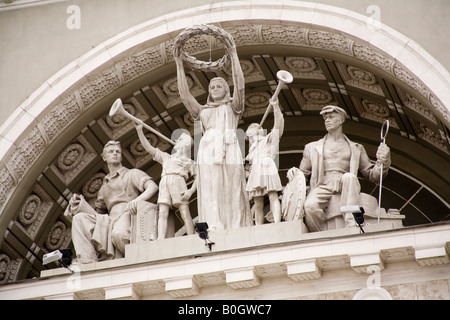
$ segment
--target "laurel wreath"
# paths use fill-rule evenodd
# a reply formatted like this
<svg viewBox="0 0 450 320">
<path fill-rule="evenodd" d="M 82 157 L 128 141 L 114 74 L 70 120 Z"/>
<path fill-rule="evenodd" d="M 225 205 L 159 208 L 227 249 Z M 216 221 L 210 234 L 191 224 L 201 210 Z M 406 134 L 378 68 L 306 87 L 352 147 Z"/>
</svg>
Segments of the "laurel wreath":
<svg viewBox="0 0 450 320">
<path fill-rule="evenodd" d="M 227 52 L 222 58 L 215 61 L 207 62 L 199 60 L 185 52 L 184 47 L 189 38 L 194 36 L 203 34 L 213 36 L 224 44 L 226 50 L 227 50 L 235 46 L 235 42 L 231 35 L 221 28 L 211 25 L 200 25 L 187 28 L 177 36 L 174 42 L 173 51 L 174 56 L 181 58 L 190 67 L 195 70 L 208 72 L 220 70 L 226 68 L 230 62 Z"/>
</svg>

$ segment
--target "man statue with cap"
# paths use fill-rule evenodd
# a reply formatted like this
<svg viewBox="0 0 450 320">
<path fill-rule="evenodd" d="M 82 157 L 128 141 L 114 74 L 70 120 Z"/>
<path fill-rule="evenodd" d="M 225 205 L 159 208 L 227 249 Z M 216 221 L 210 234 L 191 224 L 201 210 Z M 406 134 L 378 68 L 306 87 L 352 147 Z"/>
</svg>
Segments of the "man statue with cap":
<svg viewBox="0 0 450 320">
<path fill-rule="evenodd" d="M 324 212 L 332 195 L 336 193 L 340 194 L 340 206 L 360 206 L 360 186 L 357 176 L 359 171 L 364 179 L 374 182 L 379 182 L 381 162 L 383 166 L 383 176 L 386 175 L 391 164 L 389 147 L 382 143 L 378 148 L 376 155 L 377 161 L 372 163 L 362 145 L 351 141 L 343 134 L 342 127 L 347 115 L 346 111 L 339 107 L 330 105 L 324 107 L 319 114 L 323 116 L 327 133 L 324 138 L 306 145 L 300 165 L 300 169 L 309 180 L 310 188 L 304 204 L 306 226 L 312 232 L 322 230 L 326 219 Z M 346 227 L 356 226 L 356 222 L 352 216 L 344 216 Z"/>
</svg>

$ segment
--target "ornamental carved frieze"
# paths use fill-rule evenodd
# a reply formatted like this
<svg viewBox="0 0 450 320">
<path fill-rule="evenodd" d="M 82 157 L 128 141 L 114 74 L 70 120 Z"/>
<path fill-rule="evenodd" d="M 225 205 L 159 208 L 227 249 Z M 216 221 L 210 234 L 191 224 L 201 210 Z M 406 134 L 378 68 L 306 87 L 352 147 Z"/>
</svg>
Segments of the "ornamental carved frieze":
<svg viewBox="0 0 450 320">
<path fill-rule="evenodd" d="M 167 61 L 166 57 L 167 53 L 166 49 L 167 43 L 162 44 L 142 51 L 124 59 L 123 61 L 119 62 L 120 66 L 120 69 L 122 73 L 122 77 L 125 83 L 130 81 L 160 66 L 164 65 Z"/>
<path fill-rule="evenodd" d="M 165 282 L 162 280 L 153 280 L 142 283 L 136 284 L 135 287 L 137 291 L 141 294 L 141 296 L 156 294 L 165 292 Z"/>
<path fill-rule="evenodd" d="M 395 262 L 414 259 L 414 251 L 413 247 L 402 247 L 400 248 L 395 248 L 383 250 L 381 251 L 380 255 L 382 259 L 388 262 Z"/>
<path fill-rule="evenodd" d="M 4 168 L 0 169 L 0 205 L 4 205 L 4 204 L 10 193 L 14 189 L 18 182 L 14 178 L 14 172 L 10 169 L 9 168 L 8 163 Z"/>
<path fill-rule="evenodd" d="M 262 42 L 262 25 L 237 25 L 230 28 L 225 28 L 230 34 L 233 38 L 235 42 L 236 46 L 240 46 L 247 45 L 257 44 Z"/>
<path fill-rule="evenodd" d="M 354 40 L 347 38 L 341 34 L 337 34 L 331 33 L 327 31 L 321 31 L 312 29 L 308 29 L 308 42 L 309 46 L 320 48 L 337 52 L 348 55 L 352 55 Z"/>
<path fill-rule="evenodd" d="M 271 44 L 278 44 L 285 45 L 287 44 L 295 46 L 308 46 L 308 33 L 309 29 L 290 25 L 264 25 L 259 29 L 261 33 L 260 40 L 261 38 L 262 43 Z"/>
<path fill-rule="evenodd" d="M 43 137 L 47 144 L 54 140 L 64 129 L 80 116 L 84 109 L 84 104 L 77 90 L 72 94 L 67 96 L 62 102 L 62 103 L 54 107 L 49 113 L 45 115 L 40 123 L 41 133 Z"/>
<path fill-rule="evenodd" d="M 30 135 L 24 140 L 20 144 L 14 151 L 10 157 L 8 163 L 8 167 L 12 176 L 16 183 L 23 178 L 35 161 L 42 153 L 45 149 L 47 145 L 46 140 L 43 135 L 39 127 L 34 127 L 31 131 Z"/>
<path fill-rule="evenodd" d="M 77 298 L 80 300 L 104 300 L 105 298 L 105 290 L 102 288 L 97 288 L 99 289 L 90 290 L 78 291 L 76 294 Z"/>
<path fill-rule="evenodd" d="M 345 268 L 350 266 L 350 259 L 348 255 L 340 255 L 338 256 L 331 256 L 323 258 L 317 259 L 317 263 L 318 267 L 324 271 Z"/>
<path fill-rule="evenodd" d="M 286 263 L 275 263 L 273 264 L 272 264 L 257 266 L 255 268 L 258 274 L 263 277 L 271 277 L 286 274 L 287 268 L 285 264 Z"/>
<path fill-rule="evenodd" d="M 101 72 L 96 73 L 88 77 L 89 81 L 81 86 L 78 91 L 82 101 L 85 106 L 89 106 L 98 101 L 113 91 L 119 88 L 124 82 L 121 70 L 115 65 Z"/>
</svg>

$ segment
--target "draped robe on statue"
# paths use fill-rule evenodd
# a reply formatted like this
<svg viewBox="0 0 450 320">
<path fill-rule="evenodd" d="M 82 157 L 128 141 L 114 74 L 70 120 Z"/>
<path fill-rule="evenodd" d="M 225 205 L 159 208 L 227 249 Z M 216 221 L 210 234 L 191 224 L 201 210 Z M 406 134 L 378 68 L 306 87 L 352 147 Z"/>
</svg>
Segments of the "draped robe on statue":
<svg viewBox="0 0 450 320">
<path fill-rule="evenodd" d="M 215 106 L 205 105 L 198 116 L 202 123 L 203 134 L 199 146 L 197 158 L 198 167 L 197 186 L 199 217 L 199 221 L 207 222 L 210 229 L 222 229 L 235 228 L 252 225 L 252 221 L 248 199 L 245 189 L 245 173 L 243 165 L 242 154 L 236 134 L 236 131 L 241 114 L 234 111 L 231 103 L 224 103 Z"/>
</svg>

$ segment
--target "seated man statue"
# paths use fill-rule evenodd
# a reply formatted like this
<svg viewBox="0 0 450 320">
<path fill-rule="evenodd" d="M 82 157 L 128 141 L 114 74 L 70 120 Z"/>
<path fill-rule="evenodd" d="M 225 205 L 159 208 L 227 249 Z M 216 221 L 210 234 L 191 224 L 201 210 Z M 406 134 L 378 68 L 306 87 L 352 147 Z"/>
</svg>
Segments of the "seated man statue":
<svg viewBox="0 0 450 320">
<path fill-rule="evenodd" d="M 154 205 L 147 201 L 158 191 L 158 187 L 149 175 L 138 169 L 129 169 L 122 166 L 122 150 L 119 141 L 109 141 L 104 147 L 102 156 L 107 165 L 109 170 L 98 193 L 97 199 L 93 208 L 87 203 L 81 195 L 75 194 L 71 199 L 65 213 L 67 215 L 72 216 L 72 239 L 77 257 L 73 263 L 87 263 L 123 257 L 125 252 L 125 245 L 130 243 L 131 225 L 131 215 L 136 214 L 138 210 L 145 209 L 149 205 Z"/>
<path fill-rule="evenodd" d="M 381 142 L 376 154 L 377 162 L 372 163 L 362 145 L 351 141 L 343 134 L 342 127 L 347 114 L 343 108 L 330 105 L 324 107 L 320 113 L 324 119 L 327 134 L 324 138 L 306 145 L 300 165 L 300 169 L 309 181 L 310 189 L 304 204 L 305 216 L 305 222 L 310 232 L 323 230 L 326 219 L 324 212 L 333 194 L 340 194 L 340 206 L 361 206 L 360 186 L 357 176 L 359 171 L 364 179 L 375 183 L 379 181 L 381 164 L 383 164 L 383 176 L 386 175 L 391 164 L 389 147 Z M 345 226 L 349 227 L 357 225 L 352 215 L 344 215 Z"/>
</svg>

